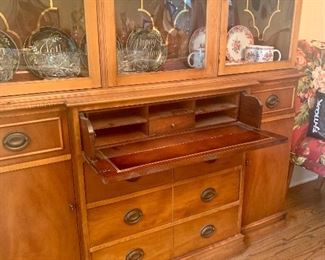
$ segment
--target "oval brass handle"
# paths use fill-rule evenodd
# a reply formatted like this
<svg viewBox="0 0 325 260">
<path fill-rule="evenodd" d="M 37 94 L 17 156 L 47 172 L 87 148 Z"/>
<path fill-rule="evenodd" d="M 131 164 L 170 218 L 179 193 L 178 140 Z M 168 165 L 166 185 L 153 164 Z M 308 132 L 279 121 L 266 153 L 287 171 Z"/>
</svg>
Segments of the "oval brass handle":
<svg viewBox="0 0 325 260">
<path fill-rule="evenodd" d="M 201 201 L 205 203 L 212 201 L 217 195 L 217 191 L 213 188 L 211 187 L 209 188 L 208 188 L 203 191 L 202 190 L 201 197 Z"/>
<path fill-rule="evenodd" d="M 15 133 L 11 133 L 5 136 L 3 140 L 3 145 L 7 150 L 14 151 L 20 151 L 24 149 L 29 145 L 30 141 L 30 140 L 29 136 L 24 133 L 18 132 L 13 132 Z"/>
<path fill-rule="evenodd" d="M 125 259 L 126 260 L 141 260 L 143 259 L 145 254 L 143 249 L 139 248 L 135 249 L 128 253 Z"/>
<path fill-rule="evenodd" d="M 143 217 L 143 213 L 141 209 L 135 208 L 137 209 L 133 209 L 126 213 L 124 217 L 124 222 L 129 225 L 133 225 L 138 223 Z"/>
<path fill-rule="evenodd" d="M 205 226 L 201 229 L 200 233 L 202 238 L 209 238 L 215 233 L 216 229 L 214 225 L 210 224 Z"/>
<path fill-rule="evenodd" d="M 271 95 L 267 98 L 266 103 L 266 107 L 268 107 L 270 109 L 275 108 L 280 102 L 280 98 L 276 95 L 272 94 L 274 95 Z"/>
</svg>

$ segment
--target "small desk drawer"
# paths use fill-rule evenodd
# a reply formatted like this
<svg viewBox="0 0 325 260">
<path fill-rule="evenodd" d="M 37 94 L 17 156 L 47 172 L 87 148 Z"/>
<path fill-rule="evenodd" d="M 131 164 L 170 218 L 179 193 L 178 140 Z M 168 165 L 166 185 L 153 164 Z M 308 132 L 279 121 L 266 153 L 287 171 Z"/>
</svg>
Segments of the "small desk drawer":
<svg viewBox="0 0 325 260">
<path fill-rule="evenodd" d="M 111 241 L 155 227 L 172 222 L 172 212 L 171 208 L 172 198 L 172 191 L 171 188 L 120 201 L 110 204 L 88 210 L 88 220 L 90 241 L 92 246 Z"/>
<path fill-rule="evenodd" d="M 136 192 L 167 184 L 171 184 L 172 180 L 172 170 L 157 173 L 129 180 L 113 182 L 104 183 L 102 177 L 94 172 L 86 163 L 84 169 L 85 179 L 86 197 L 87 203 L 89 203 L 107 199 L 116 197 Z"/>
<path fill-rule="evenodd" d="M 0 149 L 0 162 L 4 160 L 15 159 L 15 163 L 29 160 L 34 159 L 38 159 L 68 152 L 68 147 L 67 142 L 68 135 L 66 117 L 63 111 L 51 111 L 53 112 L 33 113 L 20 115 L 20 114 L 10 116 L 2 118 L 0 122 L 0 138 L 1 142 Z"/>
<path fill-rule="evenodd" d="M 92 260 L 106 260 L 110 259 L 115 260 L 128 260 L 139 259 L 158 260 L 167 260 L 172 258 L 172 248 L 173 244 L 172 229 L 167 229 L 151 234 L 116 245 L 93 253 L 92 256 Z M 140 257 L 143 256 L 143 258 Z"/>
<path fill-rule="evenodd" d="M 222 240 L 233 236 L 239 233 L 240 229 L 238 219 L 238 206 L 230 209 L 221 211 L 204 217 L 181 224 L 174 227 L 174 256 L 180 256 L 193 250 L 201 248 Z"/>
<path fill-rule="evenodd" d="M 225 170 L 215 175 L 210 175 L 206 178 L 197 178 L 184 183 L 176 184 L 174 188 L 174 219 L 179 219 L 200 213 L 238 200 L 239 198 L 240 180 L 241 168 L 237 167 L 227 170 Z"/>
<path fill-rule="evenodd" d="M 232 154 L 215 158 L 211 158 L 211 160 L 208 160 L 204 162 L 189 165 L 181 167 L 178 167 L 174 169 L 174 180 L 177 181 L 198 176 L 202 176 L 204 174 L 213 173 L 218 171 L 221 170 L 242 165 L 244 161 L 243 158 L 243 154 L 239 153 L 234 153 Z"/>
<path fill-rule="evenodd" d="M 290 87 L 289 87 L 281 89 L 275 89 L 258 92 L 254 93 L 253 95 L 260 99 L 263 105 L 263 114 L 268 113 L 281 111 L 286 110 L 293 110 L 294 100 L 294 86 Z"/>
<path fill-rule="evenodd" d="M 195 122 L 194 117 L 194 113 L 187 113 L 185 114 L 177 115 L 162 117 L 155 117 L 150 119 L 149 124 L 149 134 L 151 135 L 166 134 L 185 129 L 189 129 L 194 127 Z"/>
</svg>

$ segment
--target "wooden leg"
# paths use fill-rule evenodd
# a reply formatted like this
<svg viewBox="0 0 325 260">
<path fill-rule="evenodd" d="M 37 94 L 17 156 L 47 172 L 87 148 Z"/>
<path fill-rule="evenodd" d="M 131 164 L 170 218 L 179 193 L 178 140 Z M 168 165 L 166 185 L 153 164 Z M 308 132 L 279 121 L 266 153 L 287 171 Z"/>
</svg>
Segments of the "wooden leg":
<svg viewBox="0 0 325 260">
<path fill-rule="evenodd" d="M 293 173 L 295 164 L 290 160 L 288 172 L 287 187 L 289 188 L 290 183 L 292 178 Z"/>
<path fill-rule="evenodd" d="M 318 178 L 316 185 L 316 190 L 317 190 L 321 191 L 323 186 L 325 187 L 324 182 L 325 184 L 325 177 L 319 175 Z"/>
</svg>

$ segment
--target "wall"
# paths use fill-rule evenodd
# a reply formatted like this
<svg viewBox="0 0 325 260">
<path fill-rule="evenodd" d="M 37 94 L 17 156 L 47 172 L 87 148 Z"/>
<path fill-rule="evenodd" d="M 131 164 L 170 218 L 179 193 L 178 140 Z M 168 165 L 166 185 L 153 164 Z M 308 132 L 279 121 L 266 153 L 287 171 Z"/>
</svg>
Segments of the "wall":
<svg viewBox="0 0 325 260">
<path fill-rule="evenodd" d="M 318 40 L 325 41 L 325 0 L 303 0 L 303 4 L 301 21 L 300 28 L 299 39 L 304 39 L 311 40 L 313 39 Z M 300 167 L 296 167 L 294 171 L 290 186 L 295 186 L 309 181 L 317 178 L 317 175 Z"/>
</svg>

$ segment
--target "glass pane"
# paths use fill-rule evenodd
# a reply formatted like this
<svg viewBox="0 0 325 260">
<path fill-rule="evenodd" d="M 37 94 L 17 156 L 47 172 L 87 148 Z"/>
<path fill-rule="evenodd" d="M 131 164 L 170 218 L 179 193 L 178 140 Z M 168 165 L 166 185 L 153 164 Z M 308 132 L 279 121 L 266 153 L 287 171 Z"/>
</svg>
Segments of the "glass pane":
<svg viewBox="0 0 325 260">
<path fill-rule="evenodd" d="M 0 82 L 25 81 L 59 78 L 84 77 L 88 76 L 88 63 L 83 0 L 14 0 L 0 0 Z"/>
<path fill-rule="evenodd" d="M 228 32 L 226 58 L 226 64 L 230 65 L 247 63 L 268 62 L 286 60 L 289 58 L 290 44 L 294 12 L 295 0 L 229 0 Z"/>
<path fill-rule="evenodd" d="M 115 0 L 115 9 L 117 40 L 117 60 L 119 73 L 134 73 L 154 71 L 164 71 L 186 69 L 200 69 L 204 68 L 205 62 L 205 37 L 206 15 L 206 0 Z"/>
</svg>

